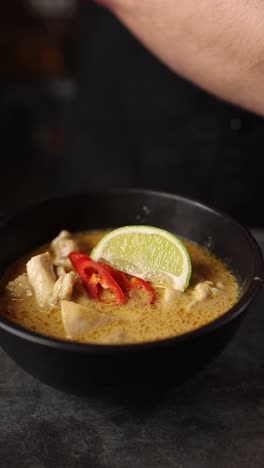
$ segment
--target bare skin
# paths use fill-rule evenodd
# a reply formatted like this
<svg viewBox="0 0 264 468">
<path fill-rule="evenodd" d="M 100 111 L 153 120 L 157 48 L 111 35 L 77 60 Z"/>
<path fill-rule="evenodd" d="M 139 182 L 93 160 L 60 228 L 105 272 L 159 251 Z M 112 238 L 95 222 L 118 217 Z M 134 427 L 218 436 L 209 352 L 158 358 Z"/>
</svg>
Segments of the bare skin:
<svg viewBox="0 0 264 468">
<path fill-rule="evenodd" d="M 140 40 L 151 51 L 174 71 L 208 91 L 226 100 L 246 108 L 264 116 L 264 4 L 262 0 L 136 0 L 95 0 L 99 3 L 110 9 Z"/>
</svg>

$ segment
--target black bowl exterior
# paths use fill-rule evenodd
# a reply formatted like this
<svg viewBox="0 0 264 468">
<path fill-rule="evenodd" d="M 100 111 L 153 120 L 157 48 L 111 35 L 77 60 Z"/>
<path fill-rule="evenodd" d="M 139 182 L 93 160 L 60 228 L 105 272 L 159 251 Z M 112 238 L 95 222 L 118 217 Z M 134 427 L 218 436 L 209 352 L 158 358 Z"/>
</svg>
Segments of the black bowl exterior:
<svg viewBox="0 0 264 468">
<path fill-rule="evenodd" d="M 90 229 L 98 229 L 136 224 L 146 224 L 163 228 L 208 247 L 218 256 L 228 263 L 238 278 L 241 292 L 241 298 L 236 306 L 219 319 L 204 327 L 191 333 L 159 342 L 124 346 L 107 346 L 83 345 L 50 339 L 21 329 L 14 324 L 0 319 L 0 344 L 14 360 L 30 373 L 41 380 L 64 390 L 81 391 L 112 383 L 120 385 L 133 382 L 138 384 L 166 381 L 181 382 L 206 366 L 216 357 L 233 335 L 247 309 L 259 290 L 263 279 L 262 255 L 252 236 L 234 220 L 197 202 L 173 195 L 145 191 L 119 190 L 110 192 L 94 192 L 46 202 L 12 218 L 0 228 L 0 245 L 5 246 L 0 255 L 0 267 L 2 272 L 15 258 L 52 239 L 61 229 L 67 228 L 73 232 Z"/>
<path fill-rule="evenodd" d="M 81 348 L 76 350 L 60 347 L 47 346 L 41 343 L 29 341 L 5 331 L 1 331 L 1 343 L 6 352 L 23 368 L 29 373 L 43 382 L 62 390 L 82 394 L 93 392 L 97 393 L 109 386 L 128 391 L 132 388 L 161 388 L 170 384 L 180 384 L 206 367 L 216 358 L 232 337 L 239 325 L 241 315 L 234 320 L 223 326 L 201 337 L 194 337 L 191 341 L 178 343 L 172 341 L 161 346 L 157 345 L 150 348 L 138 347 L 137 351 L 125 347 L 102 353 L 98 350 Z"/>
</svg>

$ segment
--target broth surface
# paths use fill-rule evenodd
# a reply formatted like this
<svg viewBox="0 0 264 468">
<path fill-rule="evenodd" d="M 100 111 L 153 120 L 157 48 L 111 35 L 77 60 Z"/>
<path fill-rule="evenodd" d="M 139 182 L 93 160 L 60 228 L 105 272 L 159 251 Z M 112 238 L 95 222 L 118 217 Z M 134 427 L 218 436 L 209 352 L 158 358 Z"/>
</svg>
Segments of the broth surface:
<svg viewBox="0 0 264 468">
<path fill-rule="evenodd" d="M 133 295 L 123 306 L 114 306 L 86 298 L 85 303 L 89 308 L 122 319 L 106 325 L 90 333 L 88 338 L 79 338 L 79 342 L 100 343 L 130 343 L 154 341 L 186 333 L 198 328 L 214 320 L 222 315 L 236 303 L 238 298 L 238 285 L 233 275 L 221 261 L 200 246 L 184 240 L 185 245 L 191 258 L 193 272 L 189 288 L 185 293 L 174 291 L 169 299 L 165 301 L 165 290 L 153 286 L 157 295 L 157 300 L 154 305 L 147 304 L 145 293 Z M 62 339 L 67 339 L 62 320 L 60 310 L 44 311 L 39 309 L 35 300 L 35 296 L 26 296 L 21 299 L 13 299 L 5 288 L 6 284 L 26 271 L 26 262 L 34 255 L 48 250 L 49 246 L 44 246 L 20 259 L 10 267 L 2 279 L 2 293 L 0 299 L 0 314 L 6 318 L 15 322 L 25 328 L 41 334 Z M 79 233 L 73 236 L 80 242 L 82 250 L 88 254 L 106 232 L 101 231 Z M 209 281 L 214 284 L 213 293 L 195 303 L 195 299 L 197 295 L 197 284 Z M 83 303 L 76 287 L 73 298 L 75 302 Z"/>
</svg>

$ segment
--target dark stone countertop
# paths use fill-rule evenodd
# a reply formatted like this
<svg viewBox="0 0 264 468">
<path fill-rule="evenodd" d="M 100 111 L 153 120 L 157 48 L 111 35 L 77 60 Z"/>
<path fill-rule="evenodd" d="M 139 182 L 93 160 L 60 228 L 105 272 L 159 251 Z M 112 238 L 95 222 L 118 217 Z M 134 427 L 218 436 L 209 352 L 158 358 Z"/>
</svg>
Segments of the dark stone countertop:
<svg viewBox="0 0 264 468">
<path fill-rule="evenodd" d="M 153 400 L 143 408 L 123 397 L 104 400 L 98 397 L 83 398 L 65 394 L 39 383 L 19 368 L 0 350 L 0 468 L 16 467 L 37 468 L 83 467 L 92 468 L 207 468 L 258 468 L 264 466 L 264 342 L 263 338 L 264 320 L 263 308 L 264 296 L 262 292 L 240 330 L 225 351 L 202 375 L 178 388 L 169 391 L 155 403 Z M 254 234 L 264 249 L 264 232 L 259 231 Z"/>
</svg>

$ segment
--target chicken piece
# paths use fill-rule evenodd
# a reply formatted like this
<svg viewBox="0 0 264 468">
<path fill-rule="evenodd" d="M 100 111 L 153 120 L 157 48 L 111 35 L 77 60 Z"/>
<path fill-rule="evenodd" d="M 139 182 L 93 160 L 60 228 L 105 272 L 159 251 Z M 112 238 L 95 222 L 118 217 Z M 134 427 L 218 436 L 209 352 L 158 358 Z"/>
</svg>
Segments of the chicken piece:
<svg viewBox="0 0 264 468">
<path fill-rule="evenodd" d="M 74 272 L 68 272 L 70 273 L 65 273 L 58 278 L 53 289 L 53 292 L 51 300 L 51 304 L 55 306 L 60 304 L 60 301 L 67 300 L 71 300 L 73 292 L 74 287 L 77 282 L 79 278 L 78 277 Z"/>
<path fill-rule="evenodd" d="M 39 307 L 43 309 L 51 309 L 50 301 L 56 281 L 56 278 L 50 256 L 48 252 L 42 254 L 32 257 L 30 261 L 26 264 L 27 270 L 28 278 L 31 285 L 35 293 L 36 297 L 36 301 Z"/>
<path fill-rule="evenodd" d="M 73 251 L 79 251 L 79 247 L 77 242 L 73 238 L 72 234 L 64 229 L 51 243 L 51 248 L 54 255 L 54 264 L 58 266 L 62 266 L 68 270 L 71 270 L 72 268 L 71 264 L 68 258 L 69 253 Z"/>
<path fill-rule="evenodd" d="M 93 310 L 73 302 L 67 301 L 62 301 L 61 304 L 62 321 L 66 332 L 67 338 L 77 340 L 81 338 L 88 339 L 91 332 L 95 330 L 111 323 L 116 322 L 121 319 L 117 317 L 111 317 L 105 314 L 97 312 Z"/>
<path fill-rule="evenodd" d="M 7 284 L 6 288 L 9 294 L 15 298 L 21 298 L 27 296 L 32 296 L 33 294 L 33 290 L 29 282 L 28 275 L 25 273 L 16 278 L 15 280 L 11 281 Z"/>
<path fill-rule="evenodd" d="M 67 273 L 66 268 L 62 265 L 57 265 L 59 266 L 55 266 L 55 272 L 57 277 L 59 278 L 65 274 Z"/>
<path fill-rule="evenodd" d="M 205 281 L 198 283 L 194 289 L 194 298 L 192 302 L 188 305 L 188 309 L 190 309 L 197 304 L 212 296 L 216 294 L 220 291 L 219 288 L 215 287 L 213 282 L 211 281 Z"/>
<path fill-rule="evenodd" d="M 214 286 L 213 282 L 209 281 L 203 281 L 205 282 L 198 283 L 195 288 L 194 291 L 196 301 L 202 301 L 212 295 L 212 290 Z"/>
</svg>

